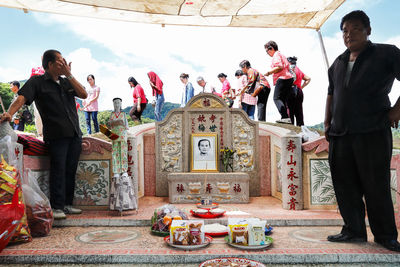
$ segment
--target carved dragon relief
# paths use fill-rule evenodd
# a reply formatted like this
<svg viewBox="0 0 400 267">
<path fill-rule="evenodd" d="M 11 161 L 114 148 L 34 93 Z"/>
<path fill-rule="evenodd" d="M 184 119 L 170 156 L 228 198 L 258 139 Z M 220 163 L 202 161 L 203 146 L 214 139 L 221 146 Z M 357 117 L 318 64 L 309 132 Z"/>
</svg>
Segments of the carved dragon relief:
<svg viewBox="0 0 400 267">
<path fill-rule="evenodd" d="M 160 128 L 161 152 L 161 167 L 163 171 L 170 172 L 182 172 L 182 114 L 176 114 L 171 117 L 168 123 Z"/>
<path fill-rule="evenodd" d="M 254 127 L 247 124 L 244 119 L 240 115 L 236 114 L 237 115 L 233 115 L 233 123 L 232 128 L 233 132 L 232 135 L 233 139 L 232 141 L 233 147 L 236 151 L 234 157 L 233 171 L 252 171 L 254 168 L 254 159 L 255 153 L 254 149 L 255 145 L 254 142 L 255 138 L 254 133 Z"/>
</svg>

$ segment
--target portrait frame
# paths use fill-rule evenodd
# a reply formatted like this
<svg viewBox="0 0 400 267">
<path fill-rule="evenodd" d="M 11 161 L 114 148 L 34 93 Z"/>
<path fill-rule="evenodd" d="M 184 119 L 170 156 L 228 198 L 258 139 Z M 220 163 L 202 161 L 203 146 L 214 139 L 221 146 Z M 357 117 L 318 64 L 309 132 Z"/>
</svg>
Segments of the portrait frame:
<svg viewBox="0 0 400 267">
<path fill-rule="evenodd" d="M 219 153 L 218 146 L 218 135 L 215 133 L 195 133 L 191 135 L 191 149 L 190 151 L 191 155 L 190 172 L 218 172 L 218 157 Z"/>
</svg>

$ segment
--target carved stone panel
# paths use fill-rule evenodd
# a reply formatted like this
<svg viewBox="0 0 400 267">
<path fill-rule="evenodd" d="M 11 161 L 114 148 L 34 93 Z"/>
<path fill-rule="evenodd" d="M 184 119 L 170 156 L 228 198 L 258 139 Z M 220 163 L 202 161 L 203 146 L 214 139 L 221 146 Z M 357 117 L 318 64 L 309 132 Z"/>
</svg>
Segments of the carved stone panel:
<svg viewBox="0 0 400 267">
<path fill-rule="evenodd" d="M 74 198 L 74 205 L 81 206 L 108 206 L 109 198 L 109 193 L 110 179 L 109 175 L 110 171 L 110 160 L 81 160 L 78 164 L 77 172 L 76 177 L 76 184 Z"/>
<path fill-rule="evenodd" d="M 248 124 L 243 118 L 240 114 L 234 114 L 232 120 L 232 144 L 233 148 L 236 152 L 234 160 L 233 169 L 235 171 L 250 171 L 254 170 L 255 164 L 254 166 L 255 160 L 254 161 L 255 153 L 255 127 Z"/>
<path fill-rule="evenodd" d="M 328 159 L 310 159 L 310 179 L 311 205 L 335 205 L 336 201 L 335 194 L 333 186 L 332 181 Z"/>
<path fill-rule="evenodd" d="M 182 114 L 174 114 L 170 119 L 167 124 L 160 127 L 159 129 L 161 145 L 161 159 L 160 157 L 161 170 L 165 172 L 182 172 Z"/>
</svg>

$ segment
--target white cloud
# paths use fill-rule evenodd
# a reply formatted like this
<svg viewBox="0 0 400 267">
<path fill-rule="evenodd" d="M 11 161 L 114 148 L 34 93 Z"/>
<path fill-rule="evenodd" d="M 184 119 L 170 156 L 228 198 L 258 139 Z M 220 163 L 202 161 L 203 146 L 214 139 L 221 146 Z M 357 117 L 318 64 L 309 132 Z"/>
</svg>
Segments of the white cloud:
<svg viewBox="0 0 400 267">
<path fill-rule="evenodd" d="M 12 68 L 8 67 L 4 67 L 0 66 L 0 81 L 9 82 L 13 81 L 14 80 L 21 80 L 26 79 L 26 74 L 20 69 Z"/>
</svg>

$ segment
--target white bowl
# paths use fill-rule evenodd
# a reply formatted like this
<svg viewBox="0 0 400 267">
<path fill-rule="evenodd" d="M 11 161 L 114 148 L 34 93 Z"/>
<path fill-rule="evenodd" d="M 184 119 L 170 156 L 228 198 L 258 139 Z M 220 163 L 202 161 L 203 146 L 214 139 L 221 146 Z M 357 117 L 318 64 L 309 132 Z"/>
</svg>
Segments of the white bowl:
<svg viewBox="0 0 400 267">
<path fill-rule="evenodd" d="M 204 209 L 197 209 L 193 211 L 197 214 L 204 214 L 208 213 L 208 210 Z"/>
<path fill-rule="evenodd" d="M 226 211 L 220 208 L 215 208 L 217 209 L 213 209 L 209 211 L 213 214 L 219 214 L 224 212 Z"/>
</svg>

